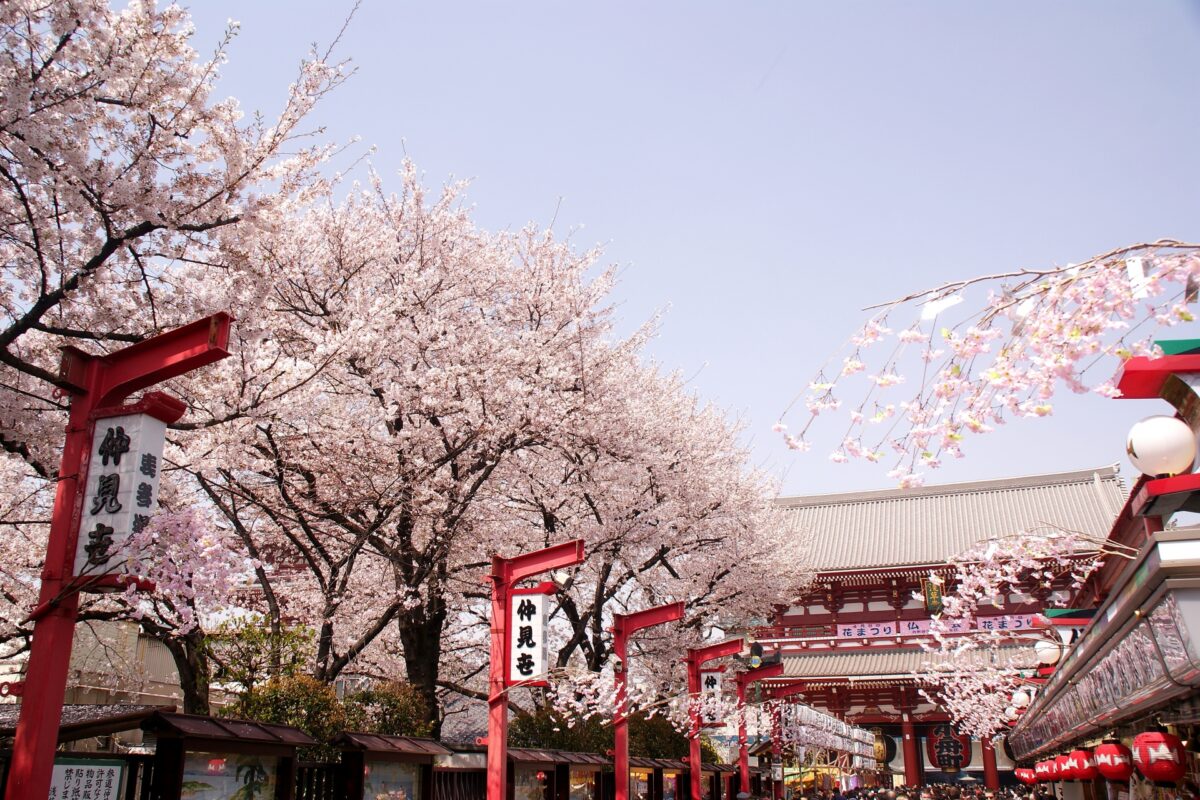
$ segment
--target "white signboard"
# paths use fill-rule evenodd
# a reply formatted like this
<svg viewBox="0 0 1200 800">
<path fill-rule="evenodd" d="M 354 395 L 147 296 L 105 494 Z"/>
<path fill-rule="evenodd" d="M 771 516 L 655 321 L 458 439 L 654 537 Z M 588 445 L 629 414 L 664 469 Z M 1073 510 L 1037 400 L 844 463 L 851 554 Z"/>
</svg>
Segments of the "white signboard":
<svg viewBox="0 0 1200 800">
<path fill-rule="evenodd" d="M 547 636 L 549 595 L 542 593 L 512 594 L 509 604 L 509 658 L 508 683 L 546 685 L 547 661 Z"/>
<path fill-rule="evenodd" d="M 700 674 L 701 696 L 702 705 L 701 720 L 702 725 L 719 725 L 723 723 L 718 711 L 721 694 L 721 685 L 722 671 L 708 671 L 702 670 Z"/>
<path fill-rule="evenodd" d="M 843 623 L 837 626 L 837 638 L 866 638 L 925 635 L 929 633 L 932 620 L 915 620 Z M 981 617 L 975 619 L 972 624 L 965 620 L 947 620 L 944 625 L 946 633 L 964 633 L 972 630 L 995 631 L 1025 631 L 1033 628 L 1033 614 Z"/>
<path fill-rule="evenodd" d="M 128 568 L 130 555 L 123 550 L 129 537 L 146 526 L 157 509 L 159 479 L 166 424 L 147 413 L 98 419 L 94 432 L 75 560 L 75 574 L 82 575 L 120 574 L 137 570 Z"/>
<path fill-rule="evenodd" d="M 123 795 L 124 761 L 109 760 L 58 758 L 54 762 L 48 800 L 115 800 Z"/>
</svg>

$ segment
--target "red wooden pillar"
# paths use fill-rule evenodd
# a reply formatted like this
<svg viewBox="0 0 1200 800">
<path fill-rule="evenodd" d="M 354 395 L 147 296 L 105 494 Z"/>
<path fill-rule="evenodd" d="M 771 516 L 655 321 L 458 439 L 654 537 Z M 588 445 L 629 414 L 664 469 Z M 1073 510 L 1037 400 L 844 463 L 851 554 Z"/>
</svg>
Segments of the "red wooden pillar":
<svg viewBox="0 0 1200 800">
<path fill-rule="evenodd" d="M 984 770 L 984 779 L 985 787 L 991 789 L 998 789 L 1000 785 L 996 759 L 996 755 L 994 746 L 990 738 L 986 737 L 981 740 L 981 747 Z"/>
<path fill-rule="evenodd" d="M 615 800 L 628 800 L 630 777 L 629 773 L 627 700 L 626 677 L 628 670 L 627 643 L 630 636 L 638 630 L 682 619 L 686 608 L 683 601 L 643 610 L 632 614 L 615 614 L 613 628 L 614 681 L 615 680 L 617 708 L 614 715 L 614 730 Z"/>
<path fill-rule="evenodd" d="M 133 393 L 226 357 L 231 316 L 219 313 L 103 356 L 93 356 L 72 347 L 63 348 L 59 377 L 71 398 L 68 422 L 39 593 L 39 604 L 30 615 L 35 625 L 6 787 L 7 798 L 37 798 L 49 795 L 80 592 L 99 584 L 79 581 L 74 564 L 96 412 L 119 406 Z M 174 420 L 187 408 L 181 402 L 162 396 L 176 406 Z"/>
<path fill-rule="evenodd" d="M 511 797 L 512 787 L 507 768 L 508 705 L 507 696 L 508 641 L 507 612 L 510 594 L 515 584 L 534 575 L 579 563 L 584 560 L 584 540 L 573 540 L 512 558 L 493 556 L 490 579 L 492 584 L 491 600 L 490 645 L 486 800 L 504 800 Z"/>
<path fill-rule="evenodd" d="M 905 782 L 906 786 L 914 787 L 920 785 L 920 754 L 914 725 L 912 721 L 910 712 L 904 711 L 902 717 L 902 743 L 904 756 Z"/>
</svg>

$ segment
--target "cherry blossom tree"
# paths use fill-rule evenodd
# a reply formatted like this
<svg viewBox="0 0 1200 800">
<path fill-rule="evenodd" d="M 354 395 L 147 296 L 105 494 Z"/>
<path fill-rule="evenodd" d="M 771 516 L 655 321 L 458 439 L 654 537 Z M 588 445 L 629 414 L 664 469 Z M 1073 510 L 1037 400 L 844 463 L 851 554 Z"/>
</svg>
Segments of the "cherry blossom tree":
<svg viewBox="0 0 1200 800">
<path fill-rule="evenodd" d="M 456 186 L 429 203 L 410 164 L 398 194 L 387 194 L 378 178 L 342 203 L 314 208 L 261 241 L 256 253 L 273 271 L 274 287 L 263 301 L 270 322 L 259 341 L 245 343 L 242 359 L 219 372 L 224 406 L 212 412 L 225 423 L 202 430 L 189 469 L 260 565 L 256 575 L 270 618 L 302 617 L 317 629 L 315 677 L 331 681 L 390 627 L 395 628 L 410 680 L 436 709 L 434 695 L 454 577 L 467 569 L 478 586 L 479 562 L 501 543 L 491 479 L 502 461 L 541 445 L 582 395 L 579 355 L 606 327 L 596 302 L 608 286 L 609 276 L 585 280 L 595 254 L 578 254 L 535 229 L 492 235 L 477 230 L 458 203 Z M 241 407 L 246 394 L 274 398 L 250 410 Z"/>
<path fill-rule="evenodd" d="M 806 539 L 787 534 L 770 500 L 775 488 L 764 476 L 747 470 L 748 455 L 737 443 L 738 432 L 717 409 L 702 406 L 684 388 L 678 375 L 665 376 L 633 362 L 591 377 L 586 430 L 558 435 L 555 445 L 539 463 L 520 462 L 521 473 L 505 477 L 510 507 L 523 513 L 545 541 L 561 536 L 585 539 L 588 558 L 557 597 L 565 634 L 556 656 L 557 666 L 566 667 L 577 654 L 590 671 L 600 670 L 610 657 L 610 615 L 677 600 L 686 602 L 688 616 L 683 624 L 645 632 L 632 644 L 642 659 L 657 651 L 675 656 L 681 647 L 700 642 L 714 627 L 764 614 L 763 609 L 793 600 L 810 576 L 805 567 Z"/>
<path fill-rule="evenodd" d="M 925 470 L 938 468 L 944 458 L 962 458 L 967 435 L 987 433 L 1013 417 L 1045 417 L 1053 414 L 1053 397 L 1062 388 L 1109 397 L 1119 396 L 1111 377 L 1123 359 L 1158 352 L 1152 341 L 1162 330 L 1195 320 L 1190 307 L 1200 285 L 1200 244 L 1163 240 L 1119 248 L 1078 263 L 1059 267 L 1029 268 L 951 282 L 869 309 L 874 315 L 818 373 L 774 427 L 791 449 L 808 450 L 814 426 L 821 418 L 840 418 L 843 407 L 849 412 L 841 442 L 829 458 L 836 463 L 858 458 L 892 465 L 889 475 L 905 486 L 920 485 Z M 972 292 L 986 292 L 986 298 L 969 301 Z"/>
<path fill-rule="evenodd" d="M 201 58 L 191 47 L 192 27 L 183 8 L 138 1 L 119 12 L 100 0 L 16 2 L 0 6 L 0 270 L 0 447 L 6 484 L 0 535 L 8 554 L 0 603 L 0 637 L 13 655 L 27 647 L 29 630 L 25 619 L 36 592 L 68 405 L 57 373 L 60 347 L 73 344 L 98 355 L 215 311 L 251 305 L 264 285 L 262 273 L 246 260 L 246 242 L 322 182 L 315 170 L 333 150 L 302 123 L 317 102 L 346 78 L 346 68 L 315 53 L 302 63 L 277 116 L 244 118 L 235 100 L 217 98 L 213 91 L 236 25 L 231 24 L 210 59 Z M 209 595 L 226 591 L 224 564 L 230 554 L 200 515 L 167 516 L 150 529 L 161 559 L 144 563 L 162 589 L 151 599 L 90 598 L 82 610 L 83 620 L 138 616 L 146 627 L 188 636 Z"/>
</svg>

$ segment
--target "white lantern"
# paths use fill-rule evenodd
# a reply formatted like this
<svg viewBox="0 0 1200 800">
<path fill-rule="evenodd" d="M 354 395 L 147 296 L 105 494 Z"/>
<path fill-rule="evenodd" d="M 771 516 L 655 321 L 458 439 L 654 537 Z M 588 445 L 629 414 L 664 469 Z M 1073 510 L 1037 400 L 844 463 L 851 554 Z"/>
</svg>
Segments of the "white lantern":
<svg viewBox="0 0 1200 800">
<path fill-rule="evenodd" d="M 1016 707 L 1010 706 L 1005 709 L 1004 714 L 1005 718 L 1011 720 L 1017 719 L 1020 713 Z"/>
<path fill-rule="evenodd" d="M 1045 640 L 1040 640 L 1034 646 L 1034 651 L 1039 662 L 1043 665 L 1050 666 L 1056 664 L 1061 656 L 1061 646 L 1056 643 Z"/>
<path fill-rule="evenodd" d="M 1190 471 L 1197 453 L 1196 436 L 1190 427 L 1178 418 L 1162 415 L 1156 415 L 1144 419 L 1134 424 L 1129 431 L 1126 450 L 1131 462 L 1141 472 L 1150 476 L 1170 476 Z"/>
<path fill-rule="evenodd" d="M 1013 694 L 1011 699 L 1012 705 L 1018 709 L 1027 707 L 1031 703 L 1031 698 L 1026 690 L 1020 689 Z"/>
</svg>

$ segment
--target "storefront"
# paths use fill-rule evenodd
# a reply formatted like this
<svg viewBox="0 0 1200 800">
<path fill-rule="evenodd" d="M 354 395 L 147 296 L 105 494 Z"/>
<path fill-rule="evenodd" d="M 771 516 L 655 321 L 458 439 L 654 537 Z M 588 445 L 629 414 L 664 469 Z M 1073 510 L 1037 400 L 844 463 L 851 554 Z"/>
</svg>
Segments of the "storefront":
<svg viewBox="0 0 1200 800">
<path fill-rule="evenodd" d="M 686 780 L 687 765 L 683 761 L 668 759 L 653 759 L 659 768 L 662 784 L 661 800 L 682 800 L 687 797 L 688 790 Z"/>
<path fill-rule="evenodd" d="M 1200 549 L 1200 527 L 1186 527 L 1152 534 L 1117 579 L 1106 599 L 1061 660 L 1007 739 L 1015 755 L 1028 767 L 1041 763 L 1044 781 L 1061 783 L 1066 797 L 1115 797 L 1121 792 L 1134 799 L 1176 795 L 1176 787 L 1195 784 L 1199 776 L 1194 748 L 1200 724 Z M 1104 781 L 1099 773 L 1110 769 L 1118 781 Z M 1156 786 L 1149 777 L 1160 777 Z"/>
<path fill-rule="evenodd" d="M 435 757 L 449 755 L 452 751 L 429 739 L 357 733 L 344 733 L 334 741 L 334 745 L 343 751 L 342 762 L 346 770 L 347 800 L 372 800 L 381 796 L 399 800 L 433 800 L 433 785 L 432 772 Z"/>
</svg>

